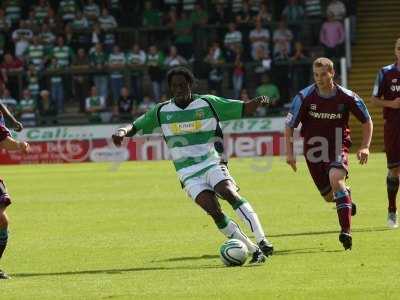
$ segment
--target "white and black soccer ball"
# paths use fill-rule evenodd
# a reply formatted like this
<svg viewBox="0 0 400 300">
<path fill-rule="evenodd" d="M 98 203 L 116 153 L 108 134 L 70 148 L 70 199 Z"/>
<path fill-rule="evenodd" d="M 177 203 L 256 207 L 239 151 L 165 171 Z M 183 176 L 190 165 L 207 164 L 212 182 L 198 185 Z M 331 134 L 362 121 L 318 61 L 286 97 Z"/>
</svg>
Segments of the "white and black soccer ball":
<svg viewBox="0 0 400 300">
<path fill-rule="evenodd" d="M 246 261 L 248 256 L 248 249 L 246 245 L 241 241 L 237 239 L 229 239 L 221 245 L 220 250 L 220 257 L 222 262 L 227 266 L 239 266 L 243 265 Z"/>
</svg>

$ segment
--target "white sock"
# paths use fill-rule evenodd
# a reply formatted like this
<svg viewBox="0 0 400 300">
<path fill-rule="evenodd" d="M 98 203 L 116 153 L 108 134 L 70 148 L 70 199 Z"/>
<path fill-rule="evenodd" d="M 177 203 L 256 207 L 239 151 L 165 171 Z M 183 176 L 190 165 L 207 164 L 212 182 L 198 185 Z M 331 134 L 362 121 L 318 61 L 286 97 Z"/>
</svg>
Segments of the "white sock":
<svg viewBox="0 0 400 300">
<path fill-rule="evenodd" d="M 265 234 L 258 217 L 256 213 L 254 211 L 252 207 L 249 202 L 244 202 L 243 204 L 238 207 L 235 211 L 238 216 L 245 222 L 253 233 L 256 239 L 257 243 L 258 243 L 265 239 Z"/>
<path fill-rule="evenodd" d="M 254 253 L 258 250 L 258 246 L 257 246 L 242 232 L 237 224 L 231 220 L 230 219 L 226 227 L 218 229 L 228 238 L 232 238 L 240 240 L 246 245 L 250 253 Z"/>
</svg>

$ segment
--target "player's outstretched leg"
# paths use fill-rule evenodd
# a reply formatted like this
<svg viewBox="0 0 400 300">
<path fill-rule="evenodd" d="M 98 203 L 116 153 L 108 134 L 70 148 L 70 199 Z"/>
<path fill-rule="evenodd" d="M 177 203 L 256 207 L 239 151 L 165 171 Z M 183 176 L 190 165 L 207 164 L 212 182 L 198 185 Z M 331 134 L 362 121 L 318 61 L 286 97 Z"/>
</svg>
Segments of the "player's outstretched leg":
<svg viewBox="0 0 400 300">
<path fill-rule="evenodd" d="M 218 228 L 227 238 L 233 238 L 241 240 L 247 247 L 252 256 L 251 263 L 263 263 L 265 260 L 265 258 L 258 246 L 253 243 L 240 229 L 238 225 L 222 212 L 221 208 L 219 204 L 216 196 L 214 192 L 208 191 L 202 191 L 196 198 L 195 202 L 205 211 L 212 217 Z"/>
<path fill-rule="evenodd" d="M 214 189 L 218 195 L 229 202 L 236 213 L 238 215 L 254 234 L 258 245 L 264 254 L 264 255 L 269 256 L 273 254 L 273 246 L 268 240 L 265 235 L 264 231 L 260 222 L 258 216 L 250 204 L 246 199 L 241 197 L 236 191 L 236 187 L 231 180 L 224 180 L 216 185 Z"/>
<path fill-rule="evenodd" d="M 351 223 L 352 201 L 349 193 L 345 185 L 346 170 L 340 169 L 332 168 L 329 173 L 329 177 L 330 181 L 334 194 L 339 222 L 341 229 L 339 240 L 342 244 L 345 250 L 352 249 Z"/>
<path fill-rule="evenodd" d="M 397 214 L 396 199 L 399 188 L 399 183 L 400 167 L 397 168 L 391 169 L 390 169 L 388 173 L 386 182 L 387 182 L 388 207 L 388 217 L 387 221 L 388 227 L 393 228 L 398 228 L 398 221 Z"/>
<path fill-rule="evenodd" d="M 0 260 L 6 248 L 8 239 L 8 218 L 5 212 L 5 208 L 4 207 L 0 208 Z M 9 279 L 10 277 L 5 273 L 1 270 L 0 271 L 0 279 Z"/>
</svg>

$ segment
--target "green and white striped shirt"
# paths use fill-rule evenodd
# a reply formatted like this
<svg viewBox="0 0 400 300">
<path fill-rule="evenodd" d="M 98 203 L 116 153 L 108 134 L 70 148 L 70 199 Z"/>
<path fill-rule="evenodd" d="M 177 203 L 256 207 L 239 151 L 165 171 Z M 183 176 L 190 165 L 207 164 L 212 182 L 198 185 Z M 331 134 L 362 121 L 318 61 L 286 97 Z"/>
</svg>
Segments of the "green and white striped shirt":
<svg viewBox="0 0 400 300">
<path fill-rule="evenodd" d="M 155 129 L 160 127 L 170 152 L 171 157 L 179 177 L 182 182 L 195 174 L 198 174 L 221 162 L 221 155 L 215 148 L 214 142 L 219 138 L 217 131 L 218 121 L 223 121 L 242 118 L 244 102 L 235 100 L 230 100 L 211 95 L 193 95 L 193 100 L 184 110 L 175 105 L 173 99 L 167 102 L 158 104 L 153 108 L 135 120 L 133 124 L 139 134 L 145 134 L 152 133 Z"/>
</svg>

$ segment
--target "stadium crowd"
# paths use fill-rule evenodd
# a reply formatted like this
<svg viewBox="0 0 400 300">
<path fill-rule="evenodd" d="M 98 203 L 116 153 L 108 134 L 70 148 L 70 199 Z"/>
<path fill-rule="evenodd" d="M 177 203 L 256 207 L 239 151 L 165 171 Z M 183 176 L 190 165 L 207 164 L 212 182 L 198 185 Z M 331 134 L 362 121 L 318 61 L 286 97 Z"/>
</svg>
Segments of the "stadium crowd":
<svg viewBox="0 0 400 300">
<path fill-rule="evenodd" d="M 168 68 L 182 64 L 190 66 L 199 80 L 198 87 L 210 93 L 246 100 L 256 95 L 268 95 L 274 103 L 267 111 L 264 107 L 256 112 L 256 116 L 282 115 L 292 95 L 310 82 L 310 63 L 314 57 L 321 54 L 334 59 L 343 55 L 344 30 L 343 19 L 348 15 L 354 26 L 356 1 L 290 0 L 286 1 L 246 0 L 163 0 L 155 1 L 93 0 L 31 1 L 10 0 L 2 2 L 0 9 L 0 48 L 1 62 L 0 90 L 2 101 L 21 118 L 26 126 L 61 123 L 59 116 L 69 109 L 86 115 L 90 122 L 107 122 L 129 120 L 145 111 L 157 101 L 167 100 L 165 74 Z"/>
</svg>

